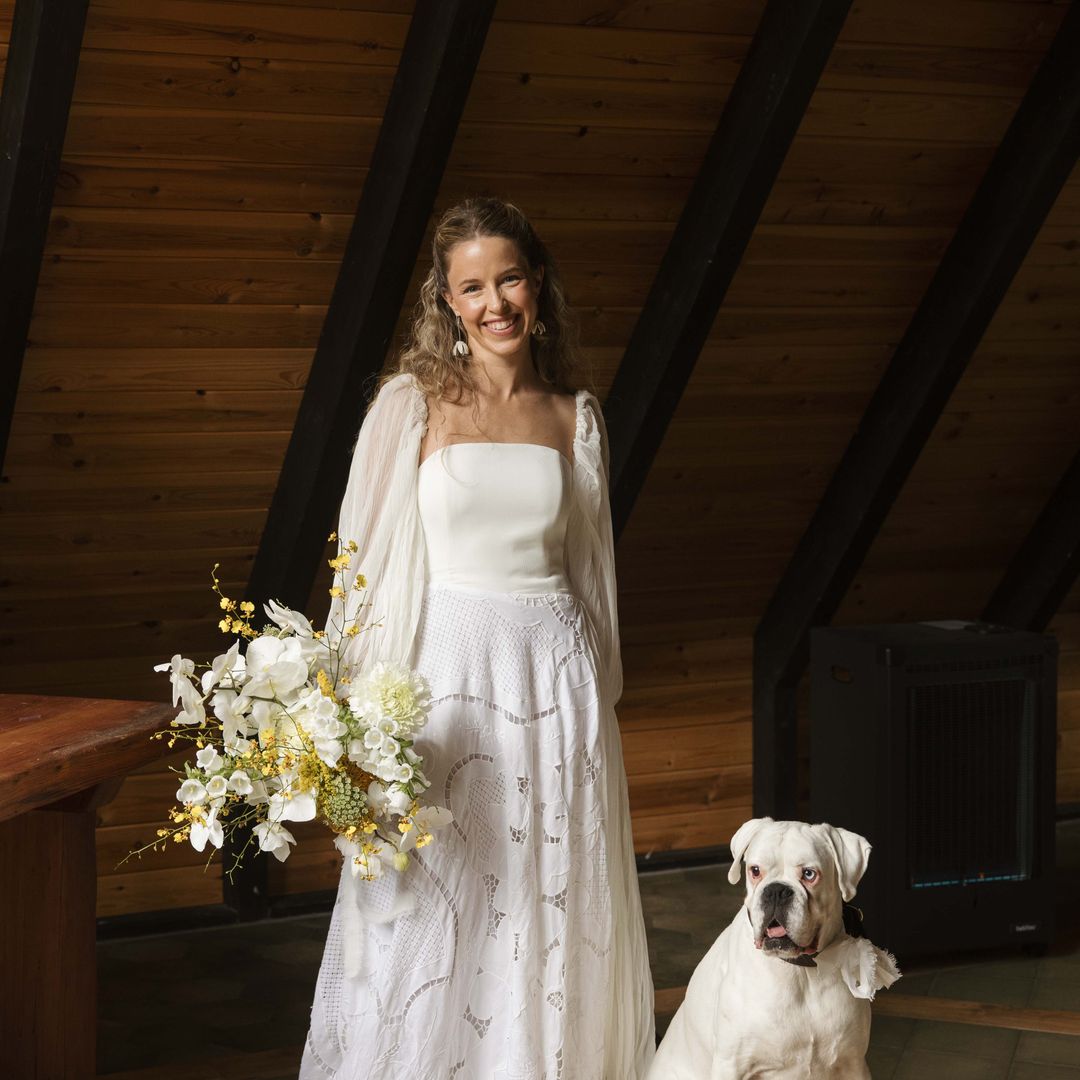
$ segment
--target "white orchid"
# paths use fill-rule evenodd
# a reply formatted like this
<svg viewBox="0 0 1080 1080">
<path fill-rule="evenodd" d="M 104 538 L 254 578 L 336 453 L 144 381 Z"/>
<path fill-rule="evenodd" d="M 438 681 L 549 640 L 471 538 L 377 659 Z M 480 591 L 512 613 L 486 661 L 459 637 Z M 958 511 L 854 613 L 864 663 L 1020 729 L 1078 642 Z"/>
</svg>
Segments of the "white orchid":
<svg viewBox="0 0 1080 1080">
<path fill-rule="evenodd" d="M 327 765 L 334 768 L 344 752 L 342 737 L 348 734 L 348 727 L 338 716 L 339 704 L 316 688 L 299 697 L 294 712 L 298 723 L 306 732 L 311 739 L 318 755 Z"/>
<path fill-rule="evenodd" d="M 380 878 L 386 868 L 394 866 L 396 853 L 394 846 L 379 838 L 357 842 L 339 836 L 334 843 L 343 854 L 353 876 L 373 880 Z"/>
<path fill-rule="evenodd" d="M 235 690 L 219 687 L 214 691 L 211 700 L 211 707 L 215 716 L 222 726 L 223 739 L 227 750 L 242 736 L 252 734 L 247 716 L 252 706 L 251 699 Z"/>
<path fill-rule="evenodd" d="M 412 815 L 412 820 L 422 832 L 430 833 L 445 826 L 453 821 L 453 815 L 447 808 L 431 805 L 420 807 L 417 812 Z"/>
<path fill-rule="evenodd" d="M 234 735 L 231 739 L 225 739 L 223 743 L 223 749 L 225 753 L 231 757 L 236 758 L 241 757 L 251 750 L 255 744 L 250 740 L 243 738 L 238 735 Z"/>
<path fill-rule="evenodd" d="M 251 696 L 267 696 L 272 695 L 282 698 L 306 684 L 309 677 L 308 663 L 303 654 L 300 640 L 293 637 L 280 638 L 271 636 L 262 636 L 250 642 L 246 655 L 246 672 L 249 678 L 245 691 Z"/>
<path fill-rule="evenodd" d="M 395 785 L 387 787 L 377 781 L 373 781 L 368 787 L 367 792 L 368 802 L 377 817 L 386 817 L 391 814 L 399 816 L 407 814 L 412 805 L 412 799 L 408 794 Z"/>
<path fill-rule="evenodd" d="M 246 804 L 251 805 L 256 805 L 267 803 L 270 797 L 270 793 L 265 780 L 260 779 L 255 779 L 250 781 L 252 790 L 248 793 L 245 799 Z"/>
<path fill-rule="evenodd" d="M 206 717 L 203 699 L 190 681 L 183 679 L 173 684 L 176 695 L 174 703 L 181 702 L 181 710 L 172 722 L 173 726 L 202 724 Z"/>
<path fill-rule="evenodd" d="M 340 738 L 328 737 L 315 737 L 312 741 L 316 754 L 325 764 L 332 768 L 336 767 L 344 753 L 344 744 Z"/>
<path fill-rule="evenodd" d="M 224 841 L 223 827 L 217 818 L 217 809 L 215 806 L 205 818 L 197 818 L 192 823 L 189 838 L 192 846 L 196 851 L 203 852 L 208 841 L 215 848 L 220 849 Z"/>
<path fill-rule="evenodd" d="M 241 696 L 246 698 L 250 703 L 250 724 L 252 733 L 260 733 L 265 730 L 274 728 L 276 724 L 276 718 L 281 715 L 281 711 L 274 701 L 250 696 L 249 691 L 250 687 L 246 687 Z"/>
<path fill-rule="evenodd" d="M 271 795 L 268 801 L 268 818 L 269 822 L 292 821 L 302 822 L 312 820 L 316 814 L 316 803 L 314 795 L 309 791 L 298 791 L 284 790 Z"/>
<path fill-rule="evenodd" d="M 179 654 L 174 654 L 170 662 L 158 664 L 153 666 L 154 672 L 161 672 L 170 671 L 174 677 L 180 675 L 191 675 L 194 671 L 194 662 L 189 659 L 185 659 Z"/>
<path fill-rule="evenodd" d="M 283 710 L 275 712 L 272 728 L 268 729 L 268 733 L 272 733 L 276 742 L 279 753 L 284 753 L 289 751 L 302 752 L 304 745 L 304 733 L 297 719 L 289 712 Z"/>
<path fill-rule="evenodd" d="M 453 819 L 452 813 L 446 808 L 435 806 L 423 806 L 410 816 L 412 827 L 403 833 L 397 843 L 398 850 L 404 852 L 412 850 L 424 842 L 429 842 L 434 831 L 450 823 Z"/>
<path fill-rule="evenodd" d="M 214 659 L 209 669 L 203 673 L 201 681 L 203 694 L 206 695 L 219 684 L 226 674 L 230 674 L 230 682 L 234 684 L 243 678 L 245 670 L 245 659 L 239 655 L 240 642 L 238 638 L 227 652 L 219 655 Z"/>
<path fill-rule="evenodd" d="M 271 621 L 284 630 L 288 630 L 301 637 L 309 638 L 313 636 L 313 629 L 308 619 L 301 614 L 273 600 L 264 605 L 264 610 Z"/>
<path fill-rule="evenodd" d="M 182 692 L 181 687 L 185 685 L 191 686 L 190 678 L 194 673 L 194 664 L 192 660 L 183 658 L 180 654 L 174 654 L 169 663 L 154 665 L 153 670 L 157 672 L 169 671 L 173 694 L 172 704 L 175 705 L 180 701 Z"/>
<path fill-rule="evenodd" d="M 299 695 L 296 702 L 296 712 L 301 716 L 306 727 L 310 727 L 325 723 L 332 720 L 337 720 L 338 706 L 337 702 L 323 693 L 321 689 L 316 686 Z"/>
<path fill-rule="evenodd" d="M 257 840 L 261 851 L 271 853 L 280 861 L 285 861 L 290 853 L 290 844 L 296 844 L 295 837 L 282 825 L 276 821 L 268 821 L 257 824 L 252 831 Z"/>
</svg>

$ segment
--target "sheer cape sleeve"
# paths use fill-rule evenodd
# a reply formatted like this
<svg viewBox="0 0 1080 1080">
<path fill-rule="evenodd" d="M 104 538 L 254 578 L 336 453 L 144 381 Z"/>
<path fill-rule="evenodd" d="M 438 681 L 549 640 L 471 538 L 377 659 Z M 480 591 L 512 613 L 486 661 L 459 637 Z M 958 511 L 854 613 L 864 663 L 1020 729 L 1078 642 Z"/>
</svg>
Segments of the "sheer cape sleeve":
<svg viewBox="0 0 1080 1080">
<path fill-rule="evenodd" d="M 343 574 L 346 594 L 354 611 L 356 593 L 351 591 L 358 572 L 366 577 L 368 586 L 362 595 L 366 606 L 361 622 L 369 626 L 349 641 L 343 655 L 346 666 L 355 673 L 380 660 L 409 665 L 423 597 L 425 577 L 425 548 L 417 501 L 417 483 L 420 446 L 427 424 L 427 400 L 410 375 L 402 373 L 383 384 L 364 419 L 355 447 L 339 516 L 338 535 L 344 542 L 355 541 L 360 548 Z M 341 613 L 340 600 L 331 605 L 331 618 Z"/>
<path fill-rule="evenodd" d="M 609 497 L 609 451 L 606 427 L 597 397 L 586 391 L 578 391 L 574 453 L 574 497 L 567 526 L 567 575 L 583 610 L 586 635 L 596 667 L 605 766 L 602 775 L 607 832 L 606 863 L 610 885 L 613 923 L 643 928 L 607 954 L 609 985 L 607 1028 L 605 1076 L 627 1080 L 643 1080 L 655 1051 L 653 993 L 636 870 L 625 767 L 615 707 L 623 688 L 612 524 Z"/>
<path fill-rule="evenodd" d="M 603 702 L 613 707 L 621 696 L 623 680 L 619 636 L 613 535 L 608 487 L 609 453 L 606 427 L 599 403 L 593 394 L 583 390 L 576 394 L 576 425 L 574 445 L 574 496 L 567 526 L 567 571 L 572 588 L 582 603 L 586 619 L 586 628 L 594 654 Z"/>
<path fill-rule="evenodd" d="M 358 601 L 363 601 L 360 623 L 366 628 L 347 642 L 342 654 L 345 675 L 354 676 L 380 660 L 409 665 L 419 620 L 426 573 L 426 552 L 416 499 L 420 447 L 427 424 L 427 400 L 410 375 L 402 373 L 384 383 L 364 418 L 353 452 L 349 475 L 339 514 L 338 535 L 344 542 L 355 541 L 359 549 L 343 572 L 345 598 L 332 600 L 327 623 L 344 627 L 344 616 L 354 617 Z M 384 923 L 413 908 L 413 893 L 402 894 L 387 910 L 374 910 L 346 866 L 341 874 L 342 960 L 346 977 L 358 977 L 363 954 L 359 947 L 362 923 Z M 366 576 L 367 588 L 360 592 L 352 591 L 358 572 Z"/>
</svg>

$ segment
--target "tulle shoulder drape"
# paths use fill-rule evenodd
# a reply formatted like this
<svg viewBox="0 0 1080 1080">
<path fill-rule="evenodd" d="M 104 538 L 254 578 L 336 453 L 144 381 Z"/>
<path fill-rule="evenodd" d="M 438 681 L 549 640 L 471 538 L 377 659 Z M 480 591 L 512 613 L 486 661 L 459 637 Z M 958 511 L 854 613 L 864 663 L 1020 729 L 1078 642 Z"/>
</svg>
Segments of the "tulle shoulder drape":
<svg viewBox="0 0 1080 1080">
<path fill-rule="evenodd" d="M 354 449 L 348 481 L 340 510 L 338 532 L 343 539 L 357 541 L 360 551 L 345 574 L 345 585 L 351 587 L 358 571 L 368 579 L 366 621 L 376 624 L 350 641 L 345 653 L 346 663 L 356 672 L 379 660 L 409 664 L 420 612 L 426 575 L 424 538 L 418 510 L 417 491 L 420 446 L 429 420 L 425 396 L 411 375 L 403 373 L 384 383 L 364 420 Z M 604 704 L 613 707 L 622 693 L 622 679 L 616 599 L 614 552 L 608 489 L 609 450 L 602 411 L 594 394 L 577 391 L 574 448 L 574 495 L 567 524 L 566 551 L 568 577 L 583 606 Z"/>
<path fill-rule="evenodd" d="M 364 620 L 370 627 L 350 640 L 344 654 L 345 663 L 353 672 L 366 669 L 378 660 L 409 664 L 420 613 L 425 581 L 425 548 L 417 501 L 417 482 L 420 447 L 427 425 L 427 401 L 410 374 L 401 374 L 384 383 L 364 418 L 354 450 L 348 480 L 339 515 L 338 534 L 344 541 L 355 540 L 360 550 L 345 572 L 346 596 L 355 597 L 350 591 L 358 572 L 367 578 Z M 340 602 L 331 604 L 331 617 L 340 616 Z"/>
<path fill-rule="evenodd" d="M 602 696 L 606 705 L 613 707 L 621 695 L 623 682 L 618 622 L 613 534 L 608 489 L 609 453 L 606 427 L 599 402 L 591 392 L 580 390 L 576 396 L 576 427 L 574 445 L 574 497 L 567 525 L 566 548 L 567 570 L 571 584 L 585 610 L 587 630 L 590 634 Z"/>
<path fill-rule="evenodd" d="M 620 735 L 614 709 L 623 685 L 617 605 L 613 533 L 609 497 L 609 450 L 606 427 L 598 400 L 590 392 L 577 392 L 577 427 L 575 441 L 575 497 L 567 530 L 567 565 L 571 584 L 584 609 L 586 630 L 595 659 L 604 722 L 602 729 L 605 768 L 603 776 L 612 921 L 615 926 L 642 928 L 643 918 L 636 876 L 628 794 Z M 610 954 L 606 1032 L 617 1035 L 606 1043 L 605 1077 L 643 1080 L 655 1049 L 652 981 L 644 932 L 627 934 Z"/>
</svg>

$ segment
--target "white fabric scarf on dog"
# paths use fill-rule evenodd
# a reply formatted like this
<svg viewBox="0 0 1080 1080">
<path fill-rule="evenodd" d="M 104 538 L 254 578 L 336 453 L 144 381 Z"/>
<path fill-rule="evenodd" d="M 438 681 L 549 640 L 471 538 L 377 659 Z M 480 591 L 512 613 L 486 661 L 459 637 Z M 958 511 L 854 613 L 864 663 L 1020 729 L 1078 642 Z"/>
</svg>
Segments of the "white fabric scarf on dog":
<svg viewBox="0 0 1080 1080">
<path fill-rule="evenodd" d="M 865 938 L 856 938 L 844 934 L 828 947 L 829 958 L 837 967 L 844 982 L 854 997 L 873 1000 L 877 990 L 890 987 L 901 976 L 894 957 Z"/>
</svg>

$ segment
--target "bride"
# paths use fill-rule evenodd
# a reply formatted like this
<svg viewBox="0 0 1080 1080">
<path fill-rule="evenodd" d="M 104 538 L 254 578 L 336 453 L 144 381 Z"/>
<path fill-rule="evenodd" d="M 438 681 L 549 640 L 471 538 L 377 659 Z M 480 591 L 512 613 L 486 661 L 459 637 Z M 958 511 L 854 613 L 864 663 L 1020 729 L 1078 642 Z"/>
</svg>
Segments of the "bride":
<svg viewBox="0 0 1080 1080">
<path fill-rule="evenodd" d="M 359 544 L 370 615 L 379 624 L 351 641 L 346 658 L 354 668 L 381 659 L 412 665 L 431 685 L 432 710 L 416 744 L 431 780 L 430 799 L 451 809 L 454 819 L 404 872 L 366 883 L 343 873 L 319 976 L 301 1071 L 302 1080 L 635 1080 L 644 1077 L 654 1046 L 652 986 L 631 841 L 626 780 L 614 707 L 622 689 L 604 423 L 596 397 L 574 387 L 576 355 L 568 310 L 556 266 L 519 209 L 496 199 L 475 197 L 445 212 L 434 231 L 433 257 L 397 374 L 384 378 L 357 440 L 337 532 Z"/>
</svg>

